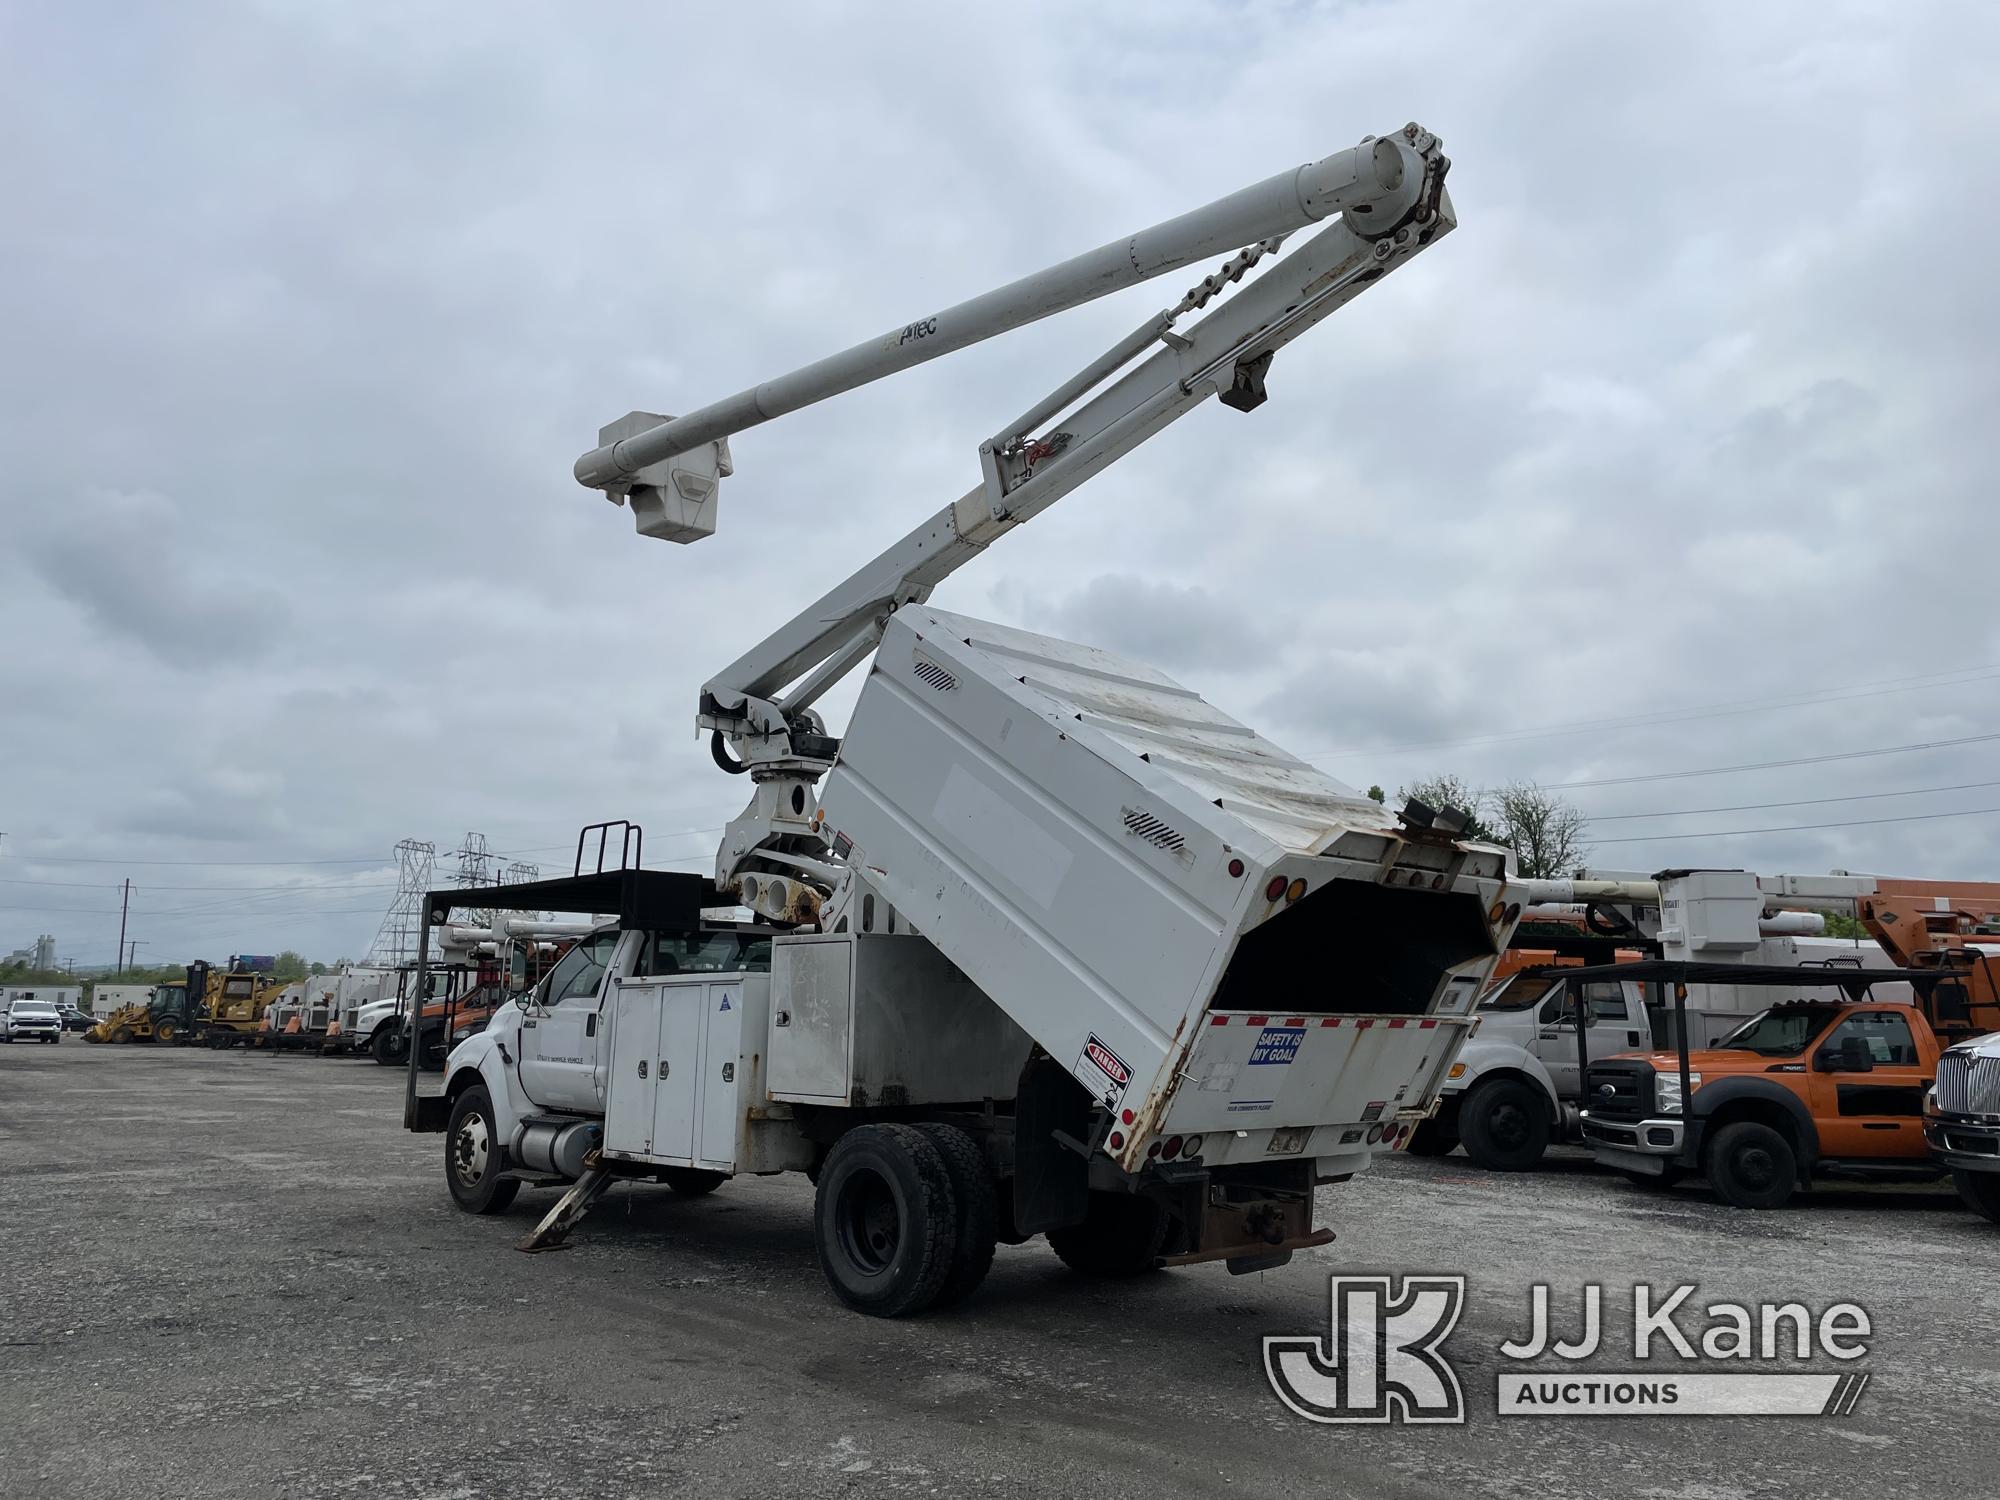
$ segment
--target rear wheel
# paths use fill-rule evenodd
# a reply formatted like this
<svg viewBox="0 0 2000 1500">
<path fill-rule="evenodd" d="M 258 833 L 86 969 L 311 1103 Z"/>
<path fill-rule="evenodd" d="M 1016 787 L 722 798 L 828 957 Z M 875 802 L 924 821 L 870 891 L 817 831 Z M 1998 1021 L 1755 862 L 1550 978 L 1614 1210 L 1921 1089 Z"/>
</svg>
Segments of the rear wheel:
<svg viewBox="0 0 2000 1500">
<path fill-rule="evenodd" d="M 1480 1166 L 1495 1171 L 1521 1171 L 1536 1165 L 1544 1155 L 1550 1139 L 1550 1118 L 1547 1102 L 1538 1090 L 1519 1080 L 1503 1078 L 1483 1083 L 1471 1091 L 1461 1106 L 1459 1124 L 1467 1156 Z"/>
<path fill-rule="evenodd" d="M 1720 1198 L 1734 1207 L 1749 1209 L 1775 1209 L 1789 1200 L 1797 1186 L 1796 1156 L 1783 1135 L 1772 1127 L 1755 1121 L 1739 1121 L 1716 1131 L 1706 1151 L 1706 1175 Z"/>
<path fill-rule="evenodd" d="M 691 1168 L 663 1168 L 660 1173 L 661 1180 L 677 1194 L 690 1197 L 706 1195 L 726 1181 L 729 1175 L 723 1172 Z"/>
<path fill-rule="evenodd" d="M 1163 1205 L 1138 1195 L 1092 1191 L 1085 1219 L 1079 1224 L 1048 1230 L 1047 1239 L 1059 1258 L 1074 1271 L 1092 1277 L 1131 1277 L 1158 1269 L 1169 1220 Z"/>
<path fill-rule="evenodd" d="M 956 1204 L 956 1245 L 950 1266 L 935 1303 L 947 1307 L 964 1299 L 981 1283 L 990 1270 L 997 1244 L 996 1187 L 982 1148 L 967 1132 L 949 1124 L 926 1122 L 916 1126 L 936 1147 L 951 1177 Z"/>
<path fill-rule="evenodd" d="M 446 1171 L 448 1186 L 456 1204 L 467 1212 L 484 1215 L 502 1213 L 512 1202 L 521 1185 L 517 1179 L 502 1176 L 505 1155 L 497 1136 L 497 1125 L 488 1089 L 478 1084 L 459 1096 L 450 1114 L 446 1135 Z"/>
<path fill-rule="evenodd" d="M 1952 1176 L 1954 1185 L 1961 1199 L 1972 1209 L 1990 1221 L 2000 1224 L 2000 1173 L 1953 1171 Z"/>
<path fill-rule="evenodd" d="M 825 1159 L 816 1188 L 814 1221 L 816 1248 L 822 1271 L 835 1294 L 849 1307 L 872 1316 L 891 1317 L 917 1312 L 935 1301 L 954 1260 L 957 1207 L 949 1169 L 928 1135 L 902 1123 L 858 1126 L 841 1136 Z"/>
<path fill-rule="evenodd" d="M 1437 1119 L 1431 1119 L 1418 1124 L 1405 1150 L 1410 1154 L 1421 1157 L 1443 1157 L 1461 1144 L 1458 1130 Z"/>
</svg>

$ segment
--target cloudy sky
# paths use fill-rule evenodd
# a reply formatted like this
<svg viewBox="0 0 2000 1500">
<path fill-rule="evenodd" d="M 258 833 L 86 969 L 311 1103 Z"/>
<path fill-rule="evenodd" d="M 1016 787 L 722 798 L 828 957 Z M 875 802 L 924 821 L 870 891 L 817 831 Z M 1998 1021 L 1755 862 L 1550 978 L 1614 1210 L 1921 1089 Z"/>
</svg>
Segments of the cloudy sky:
<svg viewBox="0 0 2000 1500">
<path fill-rule="evenodd" d="M 1414 118 L 1445 138 L 1460 232 L 1280 355 L 1257 413 L 1204 407 L 946 584 L 940 605 L 1137 654 L 1356 786 L 1443 773 L 1560 785 L 1595 821 L 1594 862 L 2000 878 L 2000 641 L 1985 558 L 1996 449 L 1996 12 L 1987 6 L 1189 5 L 514 6 L 22 4 L 0 12 L 0 954 L 47 930 L 77 963 L 110 961 L 125 877 L 142 961 L 293 947 L 325 959 L 366 949 L 394 883 L 393 842 L 484 834 L 506 857 L 564 869 L 578 824 L 618 816 L 644 823 L 653 861 L 699 866 L 742 793 L 710 768 L 691 721 L 699 683 L 823 588 L 977 479 L 977 440 L 1196 278 L 1183 273 L 738 437 L 719 535 L 692 551 L 649 541 L 568 472 L 600 424 L 631 408 L 682 410 Z"/>
</svg>

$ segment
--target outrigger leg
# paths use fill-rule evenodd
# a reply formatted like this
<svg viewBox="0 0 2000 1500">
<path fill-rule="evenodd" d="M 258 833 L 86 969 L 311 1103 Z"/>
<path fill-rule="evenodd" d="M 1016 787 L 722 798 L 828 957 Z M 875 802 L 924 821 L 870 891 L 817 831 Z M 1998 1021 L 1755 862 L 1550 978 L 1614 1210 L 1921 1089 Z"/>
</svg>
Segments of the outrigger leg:
<svg viewBox="0 0 2000 1500">
<path fill-rule="evenodd" d="M 530 1233 L 515 1246 L 522 1252 L 533 1253 L 563 1248 L 568 1235 L 613 1180 L 612 1173 L 594 1151 L 586 1159 L 586 1171 Z"/>
</svg>

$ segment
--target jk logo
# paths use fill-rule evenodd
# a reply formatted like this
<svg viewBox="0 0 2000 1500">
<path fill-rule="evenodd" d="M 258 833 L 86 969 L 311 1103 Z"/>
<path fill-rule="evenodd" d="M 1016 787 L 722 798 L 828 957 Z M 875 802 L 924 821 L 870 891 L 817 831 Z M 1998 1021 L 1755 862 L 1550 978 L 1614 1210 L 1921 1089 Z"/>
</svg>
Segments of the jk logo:
<svg viewBox="0 0 2000 1500">
<path fill-rule="evenodd" d="M 1274 1391 L 1289 1409 L 1308 1420 L 1324 1423 L 1464 1423 L 1464 1403 L 1456 1374 L 1438 1351 L 1460 1317 L 1465 1293 L 1464 1276 L 1405 1276 L 1396 1296 L 1387 1276 L 1335 1276 L 1331 1278 L 1331 1335 L 1324 1341 L 1312 1336 L 1267 1336 L 1264 1340 L 1264 1367 Z"/>
</svg>

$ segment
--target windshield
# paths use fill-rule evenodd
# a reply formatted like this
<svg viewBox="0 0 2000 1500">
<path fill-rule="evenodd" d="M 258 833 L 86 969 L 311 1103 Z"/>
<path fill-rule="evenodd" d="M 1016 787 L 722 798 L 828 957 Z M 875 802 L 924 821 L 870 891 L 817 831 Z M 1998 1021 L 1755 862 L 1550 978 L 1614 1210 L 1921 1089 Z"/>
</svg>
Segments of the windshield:
<svg viewBox="0 0 2000 1500">
<path fill-rule="evenodd" d="M 1558 976 L 1552 974 L 1519 971 L 1504 980 L 1480 1002 L 1479 1009 L 1494 1011 L 1511 1011 L 1529 1008 L 1548 994 L 1558 981 Z"/>
<path fill-rule="evenodd" d="M 1827 1004 L 1803 1004 L 1776 1007 L 1759 1014 L 1715 1044 L 1716 1050 L 1742 1050 L 1770 1057 L 1790 1057 L 1798 1055 L 1840 1013 L 1841 1007 Z"/>
<path fill-rule="evenodd" d="M 50 1001 L 16 1001 L 12 1009 L 17 1014 L 53 1015 L 57 1013 L 55 1007 Z"/>
</svg>

